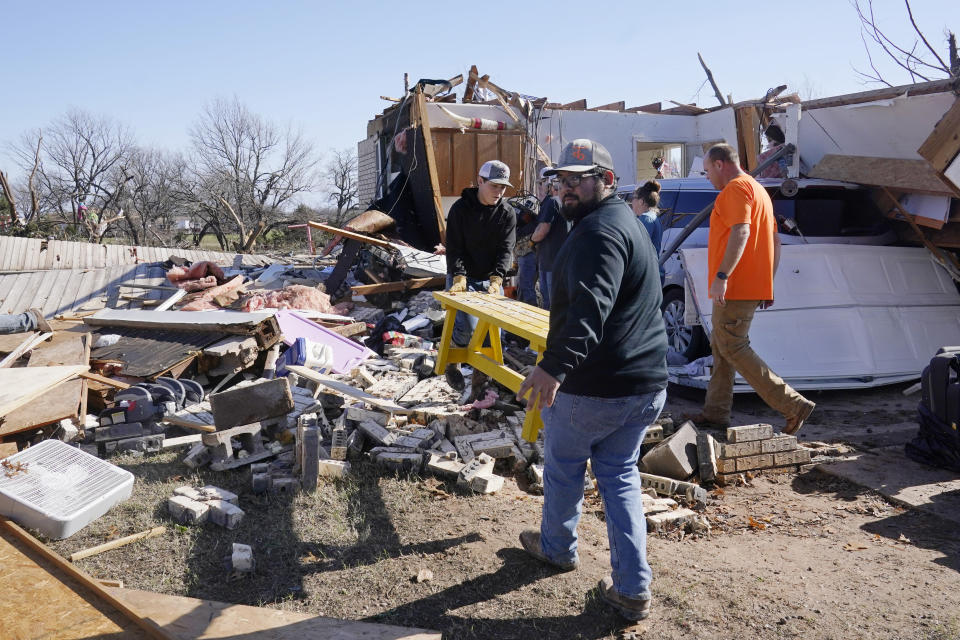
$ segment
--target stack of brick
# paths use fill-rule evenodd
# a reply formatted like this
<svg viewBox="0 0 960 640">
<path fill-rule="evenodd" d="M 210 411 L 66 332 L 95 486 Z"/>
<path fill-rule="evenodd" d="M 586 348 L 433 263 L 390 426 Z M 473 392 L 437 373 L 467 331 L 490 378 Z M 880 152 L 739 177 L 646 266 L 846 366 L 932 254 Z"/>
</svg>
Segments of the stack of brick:
<svg viewBox="0 0 960 640">
<path fill-rule="evenodd" d="M 798 446 L 796 436 L 774 433 L 770 424 L 755 424 L 728 428 L 727 433 L 727 442 L 715 444 L 717 454 L 716 465 L 717 471 L 716 480 L 721 484 L 730 482 L 743 472 L 769 471 L 776 472 L 797 472 L 800 466 L 810 462 L 810 450 Z"/>
<path fill-rule="evenodd" d="M 199 524 L 209 521 L 231 530 L 238 526 L 244 515 L 243 510 L 238 507 L 238 497 L 231 492 L 214 486 L 209 485 L 198 489 L 187 486 L 177 488 L 167 504 L 169 515 L 180 524 Z"/>
</svg>

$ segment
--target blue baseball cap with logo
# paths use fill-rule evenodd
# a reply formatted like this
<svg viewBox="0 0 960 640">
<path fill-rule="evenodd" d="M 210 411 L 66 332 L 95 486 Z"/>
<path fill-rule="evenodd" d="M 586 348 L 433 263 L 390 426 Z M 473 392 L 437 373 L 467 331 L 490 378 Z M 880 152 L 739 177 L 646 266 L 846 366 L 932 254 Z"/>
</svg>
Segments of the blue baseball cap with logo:
<svg viewBox="0 0 960 640">
<path fill-rule="evenodd" d="M 577 173 L 583 173 L 600 169 L 614 171 L 612 158 L 607 150 L 600 143 L 587 139 L 576 139 L 566 145 L 556 166 L 544 171 L 543 175 L 548 176 L 555 175 L 561 171 Z"/>
</svg>

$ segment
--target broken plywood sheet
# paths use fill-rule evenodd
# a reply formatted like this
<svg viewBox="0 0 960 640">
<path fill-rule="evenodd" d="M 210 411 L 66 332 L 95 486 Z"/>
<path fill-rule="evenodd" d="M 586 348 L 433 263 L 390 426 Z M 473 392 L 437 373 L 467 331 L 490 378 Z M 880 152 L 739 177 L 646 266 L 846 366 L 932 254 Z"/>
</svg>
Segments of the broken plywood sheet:
<svg viewBox="0 0 960 640">
<path fill-rule="evenodd" d="M 68 639 L 95 638 L 150 638 L 148 634 L 140 629 L 120 612 L 99 599 L 94 593 L 69 577 L 51 563 L 34 552 L 5 529 L 0 528 L 0 593 L 17 595 L 0 599 L 0 625 L 4 638 L 63 638 Z"/>
<path fill-rule="evenodd" d="M 960 479 L 955 472 L 944 469 L 938 469 L 921 464 L 906 457 L 902 445 L 877 449 L 869 453 L 861 453 L 855 458 L 837 462 L 821 464 L 818 468 L 823 472 L 871 489 L 902 505 L 914 508 L 956 522 L 960 522 Z"/>
<path fill-rule="evenodd" d="M 9 413 L 0 426 L 0 436 L 50 424 L 66 418 L 76 418 L 85 412 L 86 380 L 77 379 L 64 382 L 51 389 L 35 400 Z M 41 344 L 32 351 L 28 364 L 29 368 L 68 365 L 88 365 L 90 350 L 90 338 L 89 334 L 59 331 L 55 333 L 49 341 Z"/>
<path fill-rule="evenodd" d="M 379 398 L 357 388 L 319 373 L 307 367 L 295 365 L 289 365 L 285 368 L 292 373 L 342 394 L 361 400 L 372 406 L 391 413 L 409 414 L 411 410 L 393 402 Z"/>
<path fill-rule="evenodd" d="M 41 367 L 10 369 L 0 369 L 0 418 L 4 418 L 15 409 L 25 405 L 59 384 L 88 370 L 88 365 L 67 365 L 65 366 Z"/>
<path fill-rule="evenodd" d="M 950 196 L 954 195 L 949 187 L 942 182 L 937 174 L 927 161 L 914 159 L 885 158 L 827 154 L 815 165 L 808 176 L 815 178 L 837 180 L 874 186 L 883 186 L 901 190 Z"/>
<path fill-rule="evenodd" d="M 285 610 L 234 604 L 129 589 L 109 588 L 111 593 L 160 625 L 166 633 L 179 640 L 225 640 L 229 638 L 259 638 L 265 640 L 300 640 L 304 638 L 362 638 L 372 640 L 441 640 L 441 633 L 421 629 L 330 618 Z"/>
</svg>

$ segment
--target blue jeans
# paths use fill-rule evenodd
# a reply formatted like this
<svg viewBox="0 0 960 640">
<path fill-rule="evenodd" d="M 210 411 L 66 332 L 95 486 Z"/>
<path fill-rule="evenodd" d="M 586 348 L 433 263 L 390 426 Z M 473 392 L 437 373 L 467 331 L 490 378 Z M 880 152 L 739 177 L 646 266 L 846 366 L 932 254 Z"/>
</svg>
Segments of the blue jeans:
<svg viewBox="0 0 960 640">
<path fill-rule="evenodd" d="M 458 310 L 455 319 L 452 337 L 452 341 L 454 346 L 464 347 L 468 345 L 471 337 L 478 323 L 478 318 Z M 486 292 L 490 284 L 489 280 L 473 280 L 467 279 L 467 291 Z M 447 274 L 446 279 L 446 289 L 448 290 L 452 286 L 453 278 L 452 274 Z M 502 296 L 503 291 L 501 287 L 500 292 Z M 501 340 L 503 336 L 503 332 L 501 330 Z M 486 340 L 485 345 L 490 344 Z"/>
<path fill-rule="evenodd" d="M 529 305 L 537 306 L 536 284 L 537 282 L 537 256 L 535 252 L 533 252 L 517 258 L 518 274 L 519 300 Z"/>
<path fill-rule="evenodd" d="M 0 314 L 0 335 L 19 333 L 34 331 L 37 329 L 37 322 L 35 317 L 28 312 L 17 314 Z"/>
<path fill-rule="evenodd" d="M 550 288 L 552 281 L 552 271 L 545 271 L 541 270 L 539 276 L 540 288 L 540 292 L 542 303 L 542 308 L 549 310 L 550 306 Z"/>
<path fill-rule="evenodd" d="M 562 564 L 577 559 L 577 526 L 581 513 L 584 491 L 584 476 L 589 458 L 603 500 L 608 532 L 613 584 L 619 594 L 633 598 L 649 598 L 652 573 L 646 558 L 646 525 L 641 496 L 642 490 L 637 464 L 645 431 L 658 417 L 665 403 L 666 391 L 616 398 L 587 397 L 558 392 L 553 406 L 542 410 L 545 446 L 544 481 L 544 499 L 541 529 L 542 551 L 554 561 Z"/>
</svg>

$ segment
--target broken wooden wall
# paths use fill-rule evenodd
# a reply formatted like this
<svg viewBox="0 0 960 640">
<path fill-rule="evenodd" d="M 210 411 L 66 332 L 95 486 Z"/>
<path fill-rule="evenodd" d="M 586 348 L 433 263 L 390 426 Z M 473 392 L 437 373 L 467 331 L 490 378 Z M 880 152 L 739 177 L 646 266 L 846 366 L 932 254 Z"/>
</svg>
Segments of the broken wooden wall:
<svg viewBox="0 0 960 640">
<path fill-rule="evenodd" d="M 489 160 L 500 160 L 510 167 L 512 184 L 516 187 L 522 184 L 523 172 L 523 137 L 520 131 L 491 132 L 487 131 L 461 131 L 457 129 L 432 129 L 432 135 L 441 195 L 447 197 L 459 197 L 464 188 L 476 185 L 478 172 L 482 164 Z M 508 188 L 506 194 L 509 197 L 517 194 L 517 188 Z"/>
</svg>

